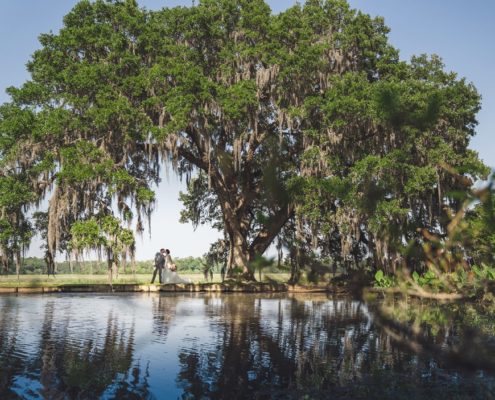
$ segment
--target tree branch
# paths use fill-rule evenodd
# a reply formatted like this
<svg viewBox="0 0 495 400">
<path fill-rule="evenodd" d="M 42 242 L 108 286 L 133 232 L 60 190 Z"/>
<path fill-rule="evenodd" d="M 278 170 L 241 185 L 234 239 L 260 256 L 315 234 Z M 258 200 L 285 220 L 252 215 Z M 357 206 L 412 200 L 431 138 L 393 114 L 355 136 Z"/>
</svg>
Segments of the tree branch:
<svg viewBox="0 0 495 400">
<path fill-rule="evenodd" d="M 288 205 L 287 208 L 283 207 L 274 215 L 266 225 L 258 234 L 251 244 L 249 250 L 252 255 L 257 254 L 263 254 L 270 245 L 285 224 L 294 214 L 294 208 L 292 205 Z"/>
</svg>

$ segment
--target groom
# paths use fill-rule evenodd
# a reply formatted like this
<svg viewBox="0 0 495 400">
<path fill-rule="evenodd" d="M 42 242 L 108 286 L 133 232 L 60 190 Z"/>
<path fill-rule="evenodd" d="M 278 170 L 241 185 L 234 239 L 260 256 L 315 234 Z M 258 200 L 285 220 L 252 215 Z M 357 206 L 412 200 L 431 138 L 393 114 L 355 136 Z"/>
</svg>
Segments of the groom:
<svg viewBox="0 0 495 400">
<path fill-rule="evenodd" d="M 165 263 L 165 258 L 164 253 L 165 255 L 165 249 L 161 248 L 159 252 L 156 253 L 154 260 L 154 270 L 151 282 L 151 284 L 153 284 L 157 274 L 158 272 L 159 282 L 161 285 L 162 283 L 162 271 L 164 267 Z"/>
</svg>

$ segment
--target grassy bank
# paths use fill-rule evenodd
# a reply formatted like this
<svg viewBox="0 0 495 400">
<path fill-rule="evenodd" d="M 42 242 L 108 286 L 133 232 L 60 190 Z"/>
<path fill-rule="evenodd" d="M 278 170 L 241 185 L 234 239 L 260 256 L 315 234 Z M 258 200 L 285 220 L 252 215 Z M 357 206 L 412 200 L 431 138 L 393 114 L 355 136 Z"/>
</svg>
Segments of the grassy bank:
<svg viewBox="0 0 495 400">
<path fill-rule="evenodd" d="M 20 275 L 19 281 L 15 275 L 7 275 L 0 276 L 0 287 L 51 287 L 65 285 L 105 284 L 109 283 L 107 275 L 97 274 L 58 274 L 54 277 L 46 277 L 48 275 L 30 274 L 28 275 Z M 149 274 L 119 274 L 118 278 L 114 278 L 112 281 L 113 284 L 148 284 L 153 274 Z M 280 282 L 286 282 L 290 275 L 286 273 L 271 273 L 269 274 L 262 274 L 262 281 L 273 280 Z M 194 283 L 206 283 L 203 274 L 193 273 L 181 273 L 180 275 Z M 216 273 L 213 277 L 213 282 L 217 283 L 221 282 L 221 276 Z M 257 274 L 257 279 L 260 277 Z"/>
</svg>

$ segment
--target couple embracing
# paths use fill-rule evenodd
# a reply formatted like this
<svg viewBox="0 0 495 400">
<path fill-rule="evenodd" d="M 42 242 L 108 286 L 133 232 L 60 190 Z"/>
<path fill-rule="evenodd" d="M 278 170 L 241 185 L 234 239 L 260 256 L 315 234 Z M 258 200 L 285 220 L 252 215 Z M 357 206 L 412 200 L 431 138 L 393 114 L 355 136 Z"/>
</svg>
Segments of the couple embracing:
<svg viewBox="0 0 495 400">
<path fill-rule="evenodd" d="M 156 253 L 154 261 L 154 270 L 151 282 L 153 284 L 155 280 L 157 273 L 159 277 L 159 283 L 188 283 L 189 281 L 183 279 L 178 276 L 176 264 L 173 263 L 170 253 L 170 249 L 162 249 Z"/>
</svg>

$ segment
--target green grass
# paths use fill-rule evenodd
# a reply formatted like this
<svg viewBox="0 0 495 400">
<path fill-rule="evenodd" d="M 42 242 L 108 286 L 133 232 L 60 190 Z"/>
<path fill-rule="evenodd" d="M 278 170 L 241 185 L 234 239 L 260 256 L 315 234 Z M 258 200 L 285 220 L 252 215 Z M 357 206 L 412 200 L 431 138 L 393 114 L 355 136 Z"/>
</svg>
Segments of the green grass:
<svg viewBox="0 0 495 400">
<path fill-rule="evenodd" d="M 47 275 L 34 275 L 20 275 L 19 280 L 16 275 L 0 275 L 0 287 L 49 287 L 65 285 L 105 284 L 109 283 L 107 275 L 97 274 L 90 275 L 88 274 L 58 274 L 54 277 L 47 277 Z M 152 276 L 152 271 L 148 274 L 119 274 L 118 278 L 114 278 L 112 284 L 149 284 Z M 269 273 L 267 274 L 262 274 L 262 280 L 274 280 L 278 282 L 286 282 L 290 275 L 286 273 L 277 273 L 273 274 Z M 205 283 L 203 274 L 191 273 L 182 273 L 179 275 L 191 280 L 192 283 Z M 215 274 L 213 278 L 213 283 L 221 283 L 220 275 Z M 256 273 L 256 279 L 259 279 L 259 275 Z M 156 279 L 154 283 L 158 283 Z"/>
</svg>

